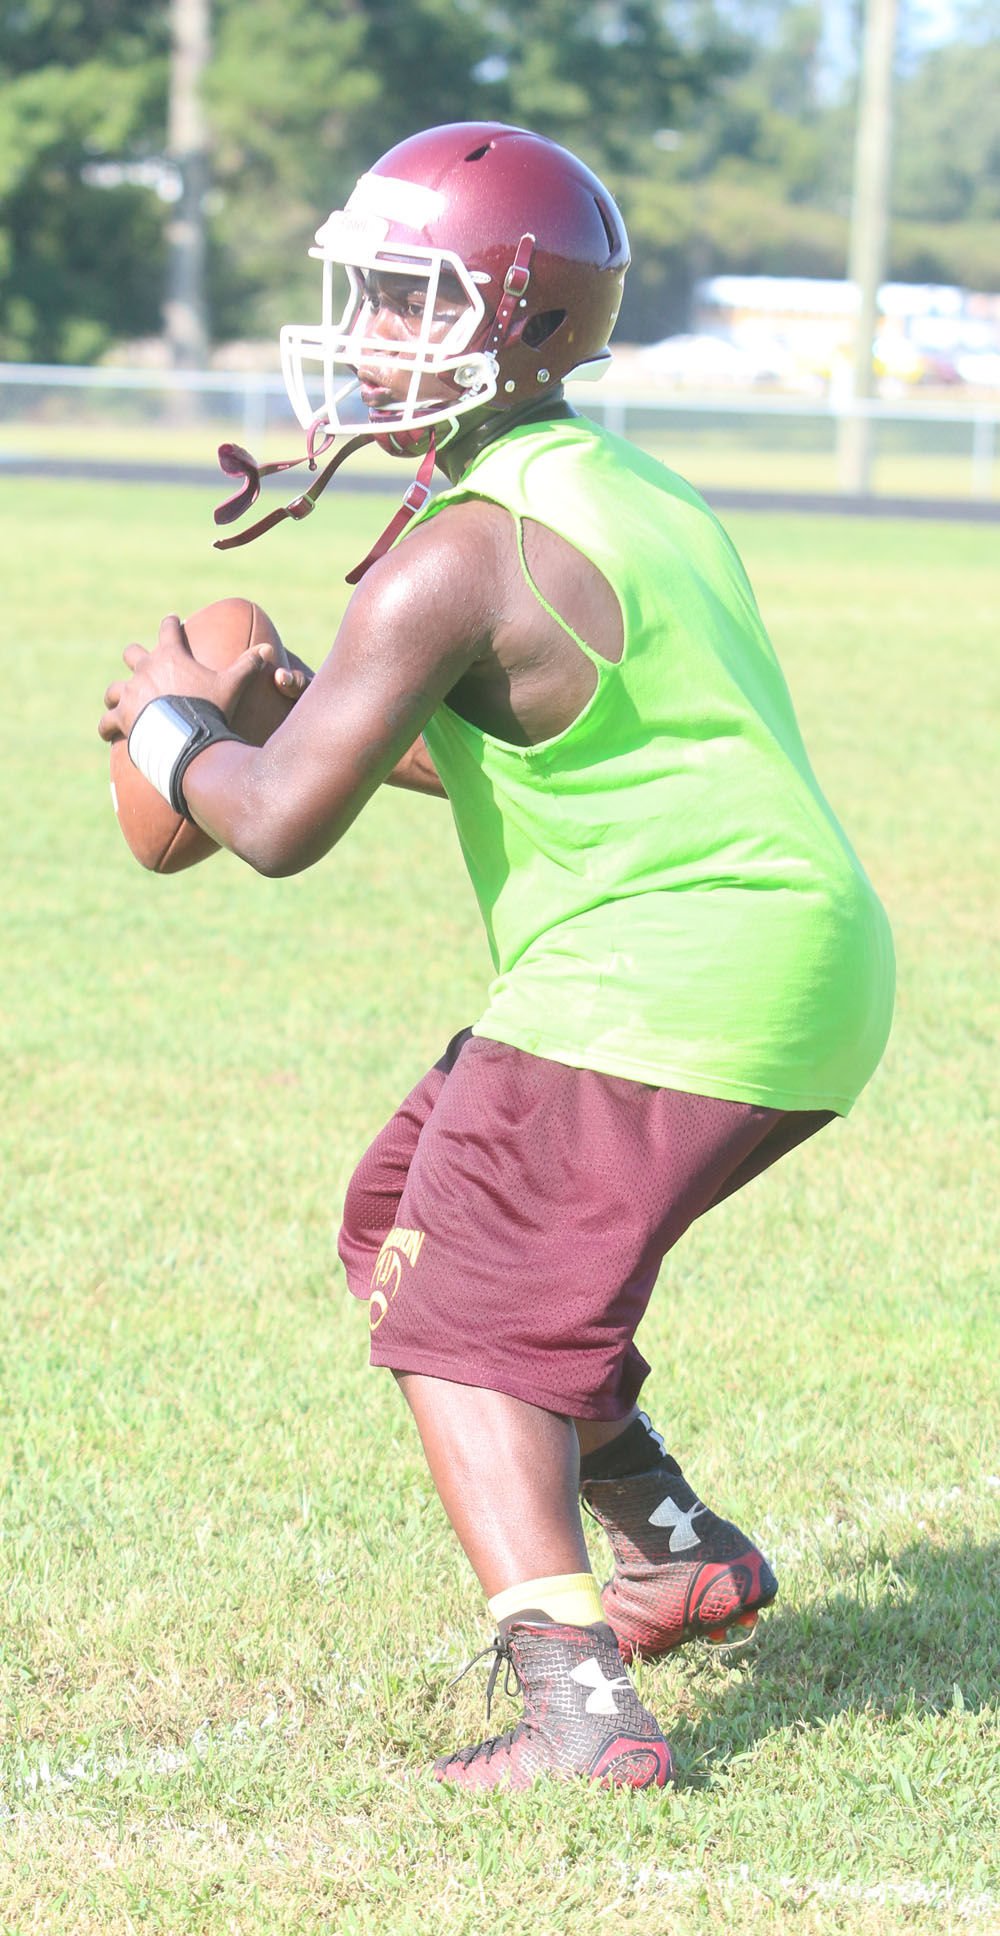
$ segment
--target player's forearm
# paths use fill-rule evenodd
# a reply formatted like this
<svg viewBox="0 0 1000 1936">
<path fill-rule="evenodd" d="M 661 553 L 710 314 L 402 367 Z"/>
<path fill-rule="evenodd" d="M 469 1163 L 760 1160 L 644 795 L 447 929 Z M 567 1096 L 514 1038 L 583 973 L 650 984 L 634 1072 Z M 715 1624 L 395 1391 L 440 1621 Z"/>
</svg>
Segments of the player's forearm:
<svg viewBox="0 0 1000 1936">
<path fill-rule="evenodd" d="M 414 743 L 388 776 L 385 784 L 442 798 L 448 797 L 421 735 Z"/>
<path fill-rule="evenodd" d="M 184 777 L 183 792 L 188 812 L 198 825 L 218 843 L 263 874 L 295 872 L 307 862 L 296 862 L 279 814 L 267 800 L 261 784 L 261 758 L 259 749 L 237 742 L 209 746 L 191 762 Z"/>
<path fill-rule="evenodd" d="M 319 758 L 311 761 L 301 749 L 282 761 L 276 740 L 261 749 L 235 741 L 212 744 L 190 762 L 183 780 L 184 800 L 193 819 L 216 841 L 266 877 L 284 877 L 311 867 L 336 845 L 383 780 L 405 771 L 411 777 L 396 782 L 433 793 L 443 793 L 432 762 L 419 739 L 387 774 L 380 773 L 369 749 L 347 747 L 340 762 L 324 744 Z M 342 776 L 331 786 L 331 772 Z"/>
<path fill-rule="evenodd" d="M 212 745 L 191 762 L 183 783 L 184 800 L 193 819 L 217 842 L 264 876 L 278 878 L 301 872 L 321 859 L 347 830 L 364 803 L 365 795 L 359 791 L 353 799 L 345 787 L 340 813 L 317 814 L 301 773 L 281 774 L 266 750 L 237 742 Z"/>
</svg>

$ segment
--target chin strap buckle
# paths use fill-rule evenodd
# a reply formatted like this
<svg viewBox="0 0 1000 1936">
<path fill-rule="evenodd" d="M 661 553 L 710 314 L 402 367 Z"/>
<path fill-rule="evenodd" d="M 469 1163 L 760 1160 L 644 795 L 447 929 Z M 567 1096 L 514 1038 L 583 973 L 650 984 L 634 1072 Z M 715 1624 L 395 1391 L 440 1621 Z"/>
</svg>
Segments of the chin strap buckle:
<svg viewBox="0 0 1000 1936">
<path fill-rule="evenodd" d="M 409 509 L 414 514 L 422 510 L 431 494 L 430 483 L 422 482 L 419 476 L 413 480 L 402 500 L 402 505 Z"/>
</svg>

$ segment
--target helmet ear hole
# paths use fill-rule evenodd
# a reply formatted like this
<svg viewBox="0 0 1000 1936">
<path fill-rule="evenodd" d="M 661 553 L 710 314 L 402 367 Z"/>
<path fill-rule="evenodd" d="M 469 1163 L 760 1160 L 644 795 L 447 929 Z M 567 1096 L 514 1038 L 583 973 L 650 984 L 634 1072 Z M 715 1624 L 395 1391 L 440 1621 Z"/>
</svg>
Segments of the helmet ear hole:
<svg viewBox="0 0 1000 1936">
<path fill-rule="evenodd" d="M 541 312 L 528 319 L 521 332 L 520 339 L 525 346 L 532 349 L 540 349 L 556 331 L 565 319 L 567 313 L 564 307 Z"/>
</svg>

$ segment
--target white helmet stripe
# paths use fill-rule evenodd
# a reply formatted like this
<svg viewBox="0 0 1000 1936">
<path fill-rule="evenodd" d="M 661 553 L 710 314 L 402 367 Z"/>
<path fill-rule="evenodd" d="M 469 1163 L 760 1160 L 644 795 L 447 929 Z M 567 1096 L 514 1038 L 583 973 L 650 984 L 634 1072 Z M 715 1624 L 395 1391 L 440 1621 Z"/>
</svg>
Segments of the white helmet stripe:
<svg viewBox="0 0 1000 1936">
<path fill-rule="evenodd" d="M 445 197 L 437 191 L 418 183 L 383 175 L 365 174 L 360 177 L 347 203 L 348 213 L 378 217 L 412 228 L 422 229 L 441 215 L 445 206 Z"/>
</svg>

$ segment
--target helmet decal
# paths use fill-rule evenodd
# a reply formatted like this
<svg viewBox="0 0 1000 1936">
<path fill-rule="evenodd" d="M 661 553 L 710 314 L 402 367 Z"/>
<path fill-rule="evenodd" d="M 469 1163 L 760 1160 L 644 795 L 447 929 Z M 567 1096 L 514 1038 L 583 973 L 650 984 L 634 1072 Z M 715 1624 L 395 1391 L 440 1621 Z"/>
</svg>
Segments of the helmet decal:
<svg viewBox="0 0 1000 1936">
<path fill-rule="evenodd" d="M 310 254 L 323 260 L 364 261 L 375 255 L 388 236 L 390 227 L 389 221 L 370 216 L 366 217 L 349 208 L 332 212 L 325 223 L 316 233 L 316 247 L 310 250 Z"/>
<path fill-rule="evenodd" d="M 382 217 L 410 228 L 423 229 L 443 214 L 446 206 L 445 198 L 438 192 L 419 183 L 368 172 L 360 177 L 347 203 L 348 212 Z"/>
</svg>

